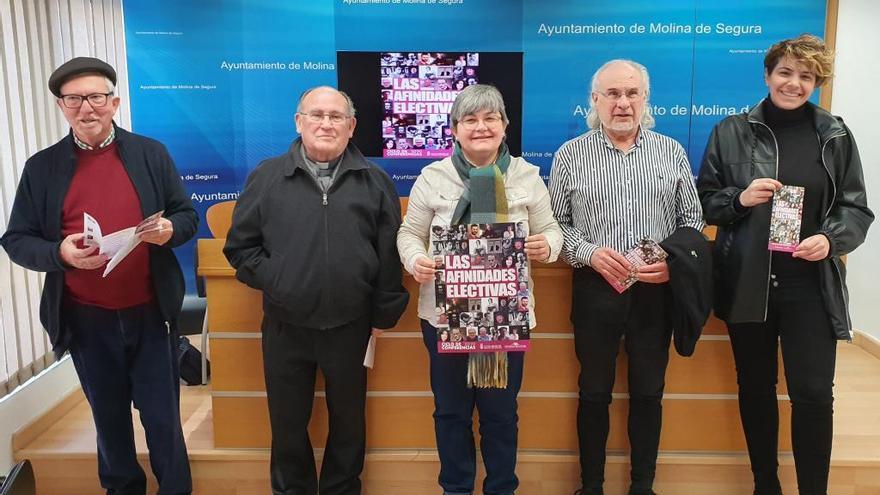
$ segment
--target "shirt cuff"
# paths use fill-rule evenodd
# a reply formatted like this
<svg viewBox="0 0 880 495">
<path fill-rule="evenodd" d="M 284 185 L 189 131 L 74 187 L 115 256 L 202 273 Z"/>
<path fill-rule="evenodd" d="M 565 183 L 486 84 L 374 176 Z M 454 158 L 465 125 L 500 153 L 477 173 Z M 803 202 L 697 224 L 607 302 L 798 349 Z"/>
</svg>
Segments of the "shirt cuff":
<svg viewBox="0 0 880 495">
<path fill-rule="evenodd" d="M 599 247 L 589 242 L 585 242 L 579 246 L 575 254 L 578 261 L 582 263 L 586 266 L 591 266 L 590 260 L 593 254 Z"/>
</svg>

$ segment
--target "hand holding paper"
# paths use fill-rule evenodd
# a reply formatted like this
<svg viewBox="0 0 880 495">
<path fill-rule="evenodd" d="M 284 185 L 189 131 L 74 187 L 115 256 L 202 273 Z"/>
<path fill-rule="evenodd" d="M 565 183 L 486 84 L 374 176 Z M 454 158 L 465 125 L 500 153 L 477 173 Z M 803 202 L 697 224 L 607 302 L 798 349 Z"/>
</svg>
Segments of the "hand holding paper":
<svg viewBox="0 0 880 495">
<path fill-rule="evenodd" d="M 413 276 L 416 281 L 420 283 L 433 282 L 436 270 L 435 262 L 425 255 L 416 259 L 413 265 Z"/>
<path fill-rule="evenodd" d="M 135 232 L 141 241 L 159 245 L 163 245 L 169 241 L 173 234 L 173 223 L 168 219 L 154 214 L 147 218 L 137 226 Z"/>
<path fill-rule="evenodd" d="M 546 261 L 550 255 L 550 250 L 549 243 L 544 234 L 535 234 L 525 238 L 525 251 L 529 259 L 541 262 Z"/>
<path fill-rule="evenodd" d="M 668 266 L 665 260 L 658 262 L 638 267 L 637 272 L 637 279 L 641 282 L 658 284 L 668 282 L 670 277 Z"/>
<path fill-rule="evenodd" d="M 667 254 L 655 240 L 645 238 L 623 256 L 630 268 L 630 270 L 624 278 L 611 278 L 607 275 L 603 274 L 606 279 L 618 293 L 622 293 L 638 281 L 649 283 L 663 283 L 669 280 L 668 267 L 666 263 Z"/>
<path fill-rule="evenodd" d="M 59 248 L 59 254 L 63 262 L 67 265 L 74 268 L 81 269 L 90 270 L 98 268 L 106 263 L 108 259 L 106 255 L 97 253 L 97 245 L 92 245 L 81 249 L 77 247 L 77 242 L 81 240 L 85 241 L 86 234 L 82 233 L 76 233 L 68 236 L 63 240 Z"/>
<path fill-rule="evenodd" d="M 138 233 L 138 228 L 143 232 L 156 232 L 159 220 L 168 220 L 160 218 L 164 211 L 159 211 L 148 217 L 136 226 L 127 228 L 104 236 L 96 219 L 84 211 L 84 230 L 82 234 L 77 234 L 83 239 L 83 243 L 90 248 L 97 247 L 100 255 L 109 260 L 102 276 L 106 277 L 141 241 L 141 237 Z M 94 268 L 101 266 L 98 264 Z"/>
<path fill-rule="evenodd" d="M 774 193 L 784 186 L 779 181 L 771 178 L 759 178 L 753 180 L 745 190 L 740 194 L 739 198 L 740 204 L 745 207 L 751 207 L 768 202 L 773 197 Z"/>
<path fill-rule="evenodd" d="M 632 270 L 632 266 L 628 260 L 614 249 L 607 247 L 602 247 L 593 252 L 590 261 L 591 267 L 609 281 L 614 280 L 621 281 L 626 279 Z"/>
</svg>

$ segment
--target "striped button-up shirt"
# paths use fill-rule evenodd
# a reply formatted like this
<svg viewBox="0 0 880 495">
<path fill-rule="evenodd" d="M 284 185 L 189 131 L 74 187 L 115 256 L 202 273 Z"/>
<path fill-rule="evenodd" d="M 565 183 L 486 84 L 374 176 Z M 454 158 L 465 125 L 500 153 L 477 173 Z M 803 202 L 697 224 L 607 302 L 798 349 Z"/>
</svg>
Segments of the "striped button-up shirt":
<svg viewBox="0 0 880 495">
<path fill-rule="evenodd" d="M 556 154 L 553 162 L 549 186 L 553 211 L 564 233 L 563 258 L 574 267 L 589 266 L 592 253 L 600 247 L 610 247 L 623 254 L 646 237 L 661 242 L 679 227 L 688 226 L 701 230 L 703 226 L 702 211 L 685 151 L 675 139 L 641 128 L 633 146 L 627 152 L 616 149 L 601 129 L 594 129 L 563 144 Z"/>
</svg>

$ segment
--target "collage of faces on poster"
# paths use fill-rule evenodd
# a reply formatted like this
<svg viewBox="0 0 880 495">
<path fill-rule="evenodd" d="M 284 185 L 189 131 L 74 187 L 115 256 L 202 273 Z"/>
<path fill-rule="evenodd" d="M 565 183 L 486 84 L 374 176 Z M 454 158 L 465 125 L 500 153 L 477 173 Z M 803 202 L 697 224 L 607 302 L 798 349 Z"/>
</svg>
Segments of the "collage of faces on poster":
<svg viewBox="0 0 880 495">
<path fill-rule="evenodd" d="M 435 282 L 438 352 L 469 352 L 524 351 L 529 349 L 529 311 L 530 303 L 528 263 L 524 248 L 527 235 L 527 225 L 523 222 L 516 223 L 466 224 L 448 226 L 432 225 L 430 251 L 435 263 Z"/>
<path fill-rule="evenodd" d="M 406 158 L 441 158 L 451 155 L 454 143 L 449 115 L 452 104 L 460 91 L 478 82 L 479 53 L 415 52 L 385 52 L 380 55 L 380 84 L 384 115 L 382 123 L 383 157 Z"/>
</svg>

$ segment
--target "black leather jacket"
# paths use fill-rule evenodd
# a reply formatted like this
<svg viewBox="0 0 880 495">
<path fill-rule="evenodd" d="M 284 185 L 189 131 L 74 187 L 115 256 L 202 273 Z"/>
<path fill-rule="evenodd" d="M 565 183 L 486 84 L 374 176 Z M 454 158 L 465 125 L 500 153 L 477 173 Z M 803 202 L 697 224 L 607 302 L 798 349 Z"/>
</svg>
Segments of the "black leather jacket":
<svg viewBox="0 0 880 495">
<path fill-rule="evenodd" d="M 736 198 L 754 179 L 764 177 L 777 178 L 778 164 L 776 137 L 765 123 L 761 102 L 748 112 L 728 117 L 716 125 L 711 134 L 703 159 L 697 185 L 707 223 L 719 226 L 714 251 L 715 289 L 715 315 L 729 323 L 762 322 L 766 320 L 771 257 L 768 247 L 771 202 L 740 210 L 734 207 Z M 852 327 L 848 311 L 848 294 L 845 282 L 845 267 L 840 257 L 852 251 L 863 242 L 874 215 L 868 207 L 860 158 L 853 136 L 841 119 L 810 103 L 814 117 L 814 126 L 821 144 L 821 159 L 832 185 L 822 199 L 823 213 L 818 232 L 824 234 L 830 241 L 829 257 L 820 262 L 820 281 L 823 299 L 837 339 L 851 340 Z"/>
</svg>

